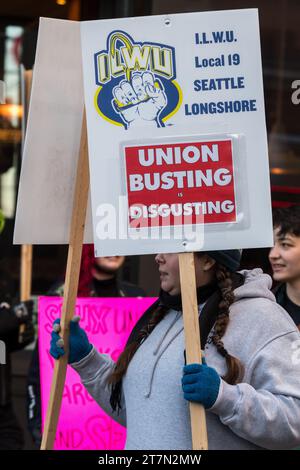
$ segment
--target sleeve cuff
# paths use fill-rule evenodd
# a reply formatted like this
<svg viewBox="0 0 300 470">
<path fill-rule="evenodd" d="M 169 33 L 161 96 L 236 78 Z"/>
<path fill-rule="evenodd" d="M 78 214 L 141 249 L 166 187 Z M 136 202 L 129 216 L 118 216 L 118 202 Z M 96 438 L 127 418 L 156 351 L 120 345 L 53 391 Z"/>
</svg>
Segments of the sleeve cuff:
<svg viewBox="0 0 300 470">
<path fill-rule="evenodd" d="M 78 372 L 83 382 L 87 382 L 95 377 L 103 367 L 106 369 L 114 366 L 115 364 L 111 357 L 105 354 L 101 354 L 96 350 L 94 346 L 88 355 L 78 362 L 71 364 L 71 367 Z"/>
<path fill-rule="evenodd" d="M 234 414 L 240 398 L 240 391 L 238 385 L 231 385 L 227 383 L 222 379 L 221 379 L 219 391 L 218 396 L 214 405 L 208 410 L 218 415 L 224 420 L 230 419 Z"/>
</svg>

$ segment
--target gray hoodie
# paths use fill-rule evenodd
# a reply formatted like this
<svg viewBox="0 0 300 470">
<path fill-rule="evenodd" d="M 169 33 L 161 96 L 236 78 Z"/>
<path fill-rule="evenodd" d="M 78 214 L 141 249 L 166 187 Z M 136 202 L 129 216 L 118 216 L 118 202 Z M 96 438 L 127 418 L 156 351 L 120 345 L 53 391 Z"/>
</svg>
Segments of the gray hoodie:
<svg viewBox="0 0 300 470">
<path fill-rule="evenodd" d="M 235 290 L 235 301 L 230 308 L 230 321 L 223 339 L 226 349 L 241 360 L 245 369 L 244 377 L 238 385 L 229 385 L 222 380 L 217 400 L 212 408 L 206 411 L 209 449 L 290 449 L 300 444 L 300 335 L 289 315 L 277 304 L 271 289 L 272 279 L 259 269 L 241 272 L 245 277 L 245 283 Z M 113 412 L 110 405 L 110 388 L 105 381 L 115 365 L 111 358 L 93 349 L 87 357 L 72 366 L 79 373 L 84 386 L 101 407 L 114 419 L 127 428 L 126 449 L 192 449 L 188 401 L 184 401 L 181 382 L 184 363 L 184 332 L 181 312 L 171 310 L 139 348 L 130 363 L 123 381 L 122 397 L 123 407 L 119 415 Z M 225 361 L 210 340 L 212 331 L 205 346 L 206 363 L 222 376 L 226 370 Z M 200 315 L 203 306 L 199 305 Z"/>
</svg>

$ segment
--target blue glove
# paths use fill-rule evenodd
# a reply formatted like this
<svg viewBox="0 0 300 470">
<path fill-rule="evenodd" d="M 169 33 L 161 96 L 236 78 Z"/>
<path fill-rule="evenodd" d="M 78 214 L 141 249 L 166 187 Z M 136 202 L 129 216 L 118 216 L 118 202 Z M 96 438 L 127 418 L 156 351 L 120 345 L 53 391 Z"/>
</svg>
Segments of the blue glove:
<svg viewBox="0 0 300 470">
<path fill-rule="evenodd" d="M 204 358 L 203 360 L 203 364 L 191 364 L 184 366 L 182 381 L 182 386 L 184 394 L 184 398 L 189 401 L 198 402 L 202 404 L 207 409 L 213 406 L 218 396 L 221 380 L 215 369 L 208 367 Z"/>
<path fill-rule="evenodd" d="M 87 336 L 84 330 L 79 326 L 78 317 L 74 317 L 74 319 L 70 323 L 69 351 L 68 363 L 71 364 L 75 362 L 79 362 L 81 360 L 89 354 L 93 347 L 89 341 Z M 60 319 L 56 319 L 53 324 L 53 330 L 51 334 L 50 353 L 53 358 L 58 359 L 65 354 L 63 347 L 63 342 L 62 338 L 58 334 L 60 330 Z"/>
</svg>

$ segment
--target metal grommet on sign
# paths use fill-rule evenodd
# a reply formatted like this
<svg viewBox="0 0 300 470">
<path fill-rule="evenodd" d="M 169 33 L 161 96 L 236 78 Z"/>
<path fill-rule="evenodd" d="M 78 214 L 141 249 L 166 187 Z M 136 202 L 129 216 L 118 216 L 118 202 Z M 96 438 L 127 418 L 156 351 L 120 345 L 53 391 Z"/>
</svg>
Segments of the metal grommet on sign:
<svg viewBox="0 0 300 470">
<path fill-rule="evenodd" d="M 170 26 L 171 25 L 171 21 L 170 18 L 165 18 L 164 22 L 165 24 L 165 26 Z"/>
</svg>

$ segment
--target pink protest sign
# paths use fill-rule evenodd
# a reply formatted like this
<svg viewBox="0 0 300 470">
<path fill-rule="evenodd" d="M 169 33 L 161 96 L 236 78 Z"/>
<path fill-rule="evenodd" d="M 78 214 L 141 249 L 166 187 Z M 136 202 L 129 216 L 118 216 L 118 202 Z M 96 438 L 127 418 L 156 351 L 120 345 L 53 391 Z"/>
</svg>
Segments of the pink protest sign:
<svg viewBox="0 0 300 470">
<path fill-rule="evenodd" d="M 126 429 L 111 419 L 89 395 L 80 381 L 79 375 L 69 367 L 68 368 L 54 449 L 59 450 L 98 450 L 123 449 L 126 437 Z M 123 349 L 132 329 L 143 313 L 156 299 L 152 298 L 78 298 L 76 305 L 76 314 L 81 317 L 80 325 L 87 332 L 90 342 L 102 353 L 109 354 L 115 361 Z M 42 419 L 44 424 L 49 397 L 54 366 L 54 360 L 49 354 L 50 342 L 50 337 L 53 321 L 60 316 L 62 304 L 62 297 L 40 297 L 38 307 L 39 351 L 42 410 Z"/>
</svg>

